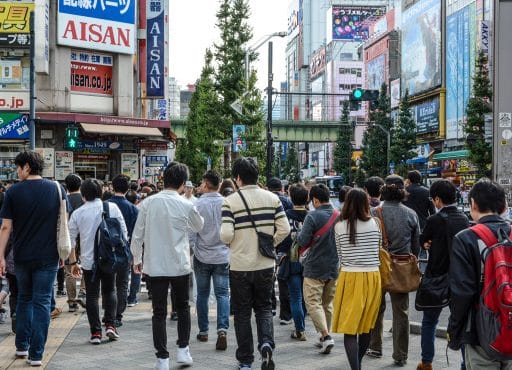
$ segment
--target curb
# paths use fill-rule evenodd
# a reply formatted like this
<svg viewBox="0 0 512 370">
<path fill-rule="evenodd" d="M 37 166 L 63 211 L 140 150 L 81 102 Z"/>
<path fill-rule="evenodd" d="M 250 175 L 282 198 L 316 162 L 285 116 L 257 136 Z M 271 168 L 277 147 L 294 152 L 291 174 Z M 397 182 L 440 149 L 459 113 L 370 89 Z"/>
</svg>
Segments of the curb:
<svg viewBox="0 0 512 370">
<path fill-rule="evenodd" d="M 421 333 L 421 327 L 422 327 L 421 323 L 415 322 L 410 322 L 410 333 L 413 334 L 420 335 Z M 445 327 L 439 327 L 439 325 L 436 329 L 436 337 L 446 339 L 447 337 L 447 328 Z"/>
</svg>

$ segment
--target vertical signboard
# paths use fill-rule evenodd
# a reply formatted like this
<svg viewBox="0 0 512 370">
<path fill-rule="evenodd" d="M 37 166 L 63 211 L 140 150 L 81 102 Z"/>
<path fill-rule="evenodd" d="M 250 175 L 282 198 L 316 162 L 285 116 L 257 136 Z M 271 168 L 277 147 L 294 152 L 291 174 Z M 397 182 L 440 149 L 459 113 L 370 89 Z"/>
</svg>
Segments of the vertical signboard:
<svg viewBox="0 0 512 370">
<path fill-rule="evenodd" d="M 146 12 L 147 18 L 147 54 L 146 77 L 146 97 L 165 97 L 165 55 L 165 37 L 164 0 L 152 0 L 147 2 Z"/>
<path fill-rule="evenodd" d="M 49 0 L 35 0 L 35 30 L 38 30 L 35 33 L 35 68 L 37 73 L 49 74 Z"/>
<path fill-rule="evenodd" d="M 121 173 L 126 176 L 130 178 L 131 180 L 135 180 L 139 178 L 139 157 L 137 153 L 121 153 Z"/>
<path fill-rule="evenodd" d="M 42 173 L 42 177 L 47 178 L 54 178 L 55 174 L 54 168 L 55 162 L 55 152 L 54 148 L 36 148 L 35 151 L 40 154 L 43 159 L 44 163 L 44 165 Z"/>
<path fill-rule="evenodd" d="M 61 181 L 65 179 L 69 174 L 73 173 L 73 151 L 55 151 L 55 180 Z"/>
<path fill-rule="evenodd" d="M 380 90 L 382 85 L 385 81 L 385 54 L 381 54 L 381 55 L 367 62 L 367 88 L 374 90 Z"/>
<path fill-rule="evenodd" d="M 232 137 L 233 135 L 233 152 L 238 152 L 242 151 L 246 149 L 246 142 L 244 138 L 242 137 L 245 135 L 246 129 L 245 125 L 233 125 L 233 129 L 232 127 L 233 132 Z"/>
</svg>

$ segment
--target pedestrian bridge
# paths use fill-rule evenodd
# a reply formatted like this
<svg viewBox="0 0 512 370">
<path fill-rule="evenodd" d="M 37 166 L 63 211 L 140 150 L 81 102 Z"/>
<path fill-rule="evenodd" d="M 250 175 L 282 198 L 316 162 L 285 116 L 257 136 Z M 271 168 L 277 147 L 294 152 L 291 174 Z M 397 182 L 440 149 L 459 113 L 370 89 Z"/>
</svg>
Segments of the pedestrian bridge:
<svg viewBox="0 0 512 370">
<path fill-rule="evenodd" d="M 274 141 L 283 142 L 334 142 L 337 138 L 338 132 L 340 125 L 340 121 L 287 121 L 278 120 L 273 121 L 272 130 Z M 171 129 L 178 139 L 185 139 L 185 120 L 171 120 Z M 262 139 L 265 139 L 266 135 L 264 131 L 262 134 Z"/>
</svg>

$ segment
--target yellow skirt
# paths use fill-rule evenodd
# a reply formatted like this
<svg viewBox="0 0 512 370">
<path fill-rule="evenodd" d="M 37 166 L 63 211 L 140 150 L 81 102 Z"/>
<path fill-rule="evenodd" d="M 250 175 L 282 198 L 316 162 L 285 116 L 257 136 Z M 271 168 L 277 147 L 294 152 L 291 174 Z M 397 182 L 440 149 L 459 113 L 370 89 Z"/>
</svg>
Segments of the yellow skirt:
<svg viewBox="0 0 512 370">
<path fill-rule="evenodd" d="M 381 301 L 381 279 L 379 271 L 371 272 L 349 272 L 341 271 L 338 278 L 336 292 L 334 300 L 334 310 L 332 324 L 332 332 L 355 335 L 356 334 L 368 333 L 375 325 Z"/>
</svg>

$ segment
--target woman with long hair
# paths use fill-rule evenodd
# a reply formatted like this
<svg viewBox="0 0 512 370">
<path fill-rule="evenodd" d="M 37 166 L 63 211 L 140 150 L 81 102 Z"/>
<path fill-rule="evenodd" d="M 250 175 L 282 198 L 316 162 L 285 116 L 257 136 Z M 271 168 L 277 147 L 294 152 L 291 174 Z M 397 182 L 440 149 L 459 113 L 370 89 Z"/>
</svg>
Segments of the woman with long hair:
<svg viewBox="0 0 512 370">
<path fill-rule="evenodd" d="M 379 247 L 381 240 L 380 228 L 376 220 L 371 217 L 367 193 L 363 189 L 354 188 L 347 193 L 339 222 L 335 226 L 336 245 L 340 262 L 340 270 L 334 302 L 333 326 L 332 331 L 336 333 L 344 333 L 344 344 L 349 363 L 352 370 L 360 370 L 362 359 L 369 345 L 370 337 L 370 330 L 374 327 L 379 310 L 381 298 L 381 281 L 379 269 Z"/>
</svg>

